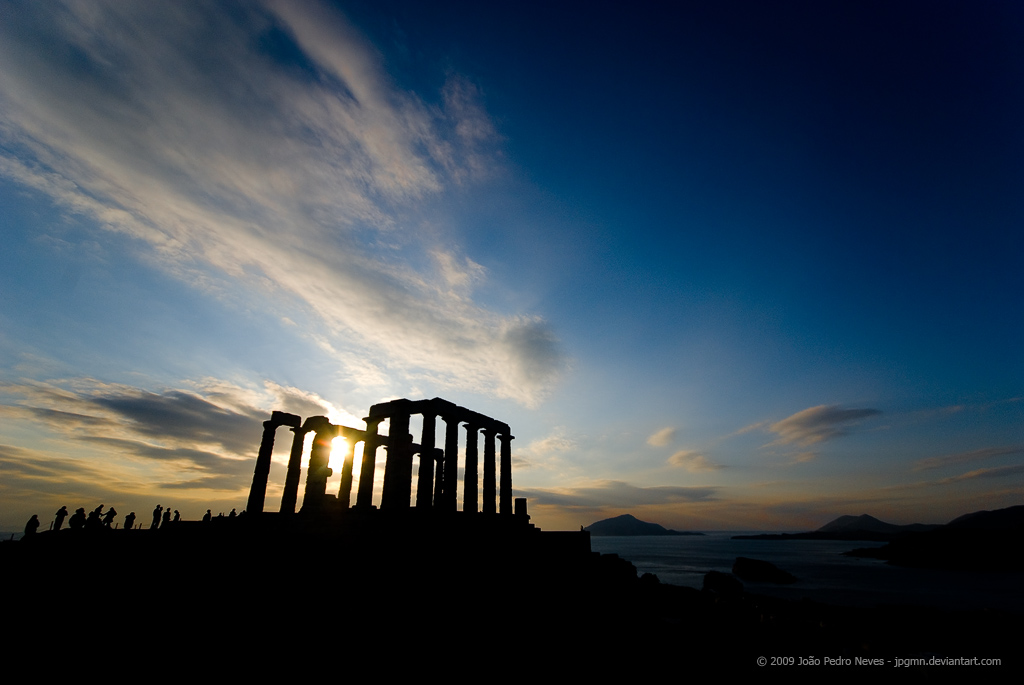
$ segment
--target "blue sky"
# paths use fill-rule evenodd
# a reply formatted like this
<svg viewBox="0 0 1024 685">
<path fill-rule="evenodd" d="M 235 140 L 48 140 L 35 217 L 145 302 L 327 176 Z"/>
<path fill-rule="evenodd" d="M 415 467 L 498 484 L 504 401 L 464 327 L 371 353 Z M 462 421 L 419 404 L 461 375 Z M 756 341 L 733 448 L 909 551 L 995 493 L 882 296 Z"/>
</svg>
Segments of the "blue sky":
<svg viewBox="0 0 1024 685">
<path fill-rule="evenodd" d="M 805 529 L 844 514 L 869 513 L 894 522 L 943 522 L 965 512 L 1020 504 L 1024 484 L 1024 287 L 1020 276 L 1024 252 L 1024 13 L 1016 3 L 691 2 L 633 8 L 595 3 L 168 3 L 52 3 L 6 5 L 0 12 L 0 475 L 0 527 L 17 530 L 31 514 L 105 503 L 140 513 L 169 502 L 187 517 L 244 505 L 262 419 L 274 408 L 358 426 L 370 404 L 399 397 L 442 397 L 507 422 L 515 431 L 515 487 L 542 528 L 571 528 L 624 512 L 680 529 Z M 275 456 L 271 501 L 283 481 L 284 444 Z"/>
</svg>

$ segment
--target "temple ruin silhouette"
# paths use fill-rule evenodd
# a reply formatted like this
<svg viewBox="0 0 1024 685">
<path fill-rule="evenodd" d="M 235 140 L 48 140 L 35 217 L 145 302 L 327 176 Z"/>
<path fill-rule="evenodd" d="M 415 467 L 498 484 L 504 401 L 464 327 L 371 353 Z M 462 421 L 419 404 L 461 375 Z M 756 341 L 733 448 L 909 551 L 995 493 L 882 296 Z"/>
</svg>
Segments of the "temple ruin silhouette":
<svg viewBox="0 0 1024 685">
<path fill-rule="evenodd" d="M 363 428 L 333 424 L 326 416 L 303 417 L 275 410 L 264 425 L 244 517 L 240 517 L 236 535 L 318 543 L 330 540 L 354 556 L 381 558 L 394 555 L 443 557 L 474 565 L 503 564 L 513 554 L 523 563 L 532 558 L 544 563 L 590 555 L 590 534 L 582 531 L 543 531 L 529 521 L 526 497 L 512 497 L 512 433 L 508 424 L 440 398 L 418 400 L 400 399 L 371 405 Z M 267 507 L 267 491 L 275 440 L 280 427 L 289 427 L 292 437 L 280 508 Z M 335 474 L 328 464 L 332 453 L 342 463 L 338 492 L 327 493 L 328 480 Z M 308 433 L 313 433 L 301 505 L 298 509 L 303 453 Z M 423 419 L 418 443 L 410 432 L 411 418 L 417 415 Z M 363 443 L 358 482 L 354 482 L 356 447 Z M 377 471 L 378 450 L 385 449 L 383 479 Z M 333 440 L 344 437 L 344 448 L 334 449 Z M 375 481 L 380 487 L 380 501 L 375 503 Z M 377 430 L 387 421 L 387 436 Z M 465 455 L 460 465 L 460 446 Z"/>
<path fill-rule="evenodd" d="M 459 431 L 461 426 L 466 432 L 462 514 L 514 516 L 512 489 L 511 442 L 514 438 L 507 424 L 439 398 L 415 401 L 399 399 L 371 406 L 363 429 L 333 424 L 324 416 L 311 416 L 304 421 L 297 415 L 276 411 L 263 424 L 264 428 L 246 508 L 248 515 L 265 515 L 266 494 L 277 428 L 289 427 L 293 434 L 287 471 L 279 514 L 295 514 L 305 436 L 312 431 L 315 435 L 310 452 L 301 514 L 336 513 L 351 508 L 355 446 L 364 444 L 354 509 L 366 511 L 375 509 L 372 500 L 378 448 L 385 448 L 386 458 L 380 509 L 387 512 L 397 512 L 414 508 L 420 511 L 457 512 Z M 340 488 L 336 497 L 326 494 L 327 482 L 334 472 L 328 465 L 334 438 L 345 438 Z M 419 443 L 408 431 L 412 415 L 421 415 L 424 421 Z M 479 436 L 484 435 L 483 466 L 483 500 L 479 503 Z M 436 421 L 439 417 L 445 424 L 443 448 L 436 447 Z M 413 464 L 417 455 L 419 459 L 415 504 L 411 503 Z M 386 419 L 389 423 L 389 435 L 380 435 L 377 428 Z M 516 502 L 519 516 L 525 517 L 525 499 Z M 496 441 L 500 442 L 500 470 L 498 464 Z"/>
</svg>

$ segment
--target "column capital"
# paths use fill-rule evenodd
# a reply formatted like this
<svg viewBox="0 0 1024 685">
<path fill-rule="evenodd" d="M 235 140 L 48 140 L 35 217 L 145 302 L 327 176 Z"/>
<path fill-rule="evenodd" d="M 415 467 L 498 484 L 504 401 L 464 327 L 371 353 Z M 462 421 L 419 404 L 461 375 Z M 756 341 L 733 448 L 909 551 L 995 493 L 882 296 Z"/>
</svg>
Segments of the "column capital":
<svg viewBox="0 0 1024 685">
<path fill-rule="evenodd" d="M 301 418 L 297 415 L 275 410 L 272 413 L 270 421 L 278 426 L 282 425 L 292 427 L 299 426 L 302 422 Z"/>
</svg>

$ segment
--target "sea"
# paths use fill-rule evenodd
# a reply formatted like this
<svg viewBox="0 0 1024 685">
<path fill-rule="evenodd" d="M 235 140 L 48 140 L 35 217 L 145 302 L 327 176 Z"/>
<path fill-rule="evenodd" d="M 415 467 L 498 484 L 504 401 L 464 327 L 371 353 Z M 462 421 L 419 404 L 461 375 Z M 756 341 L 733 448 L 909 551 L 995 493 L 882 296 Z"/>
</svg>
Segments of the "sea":
<svg viewBox="0 0 1024 685">
<path fill-rule="evenodd" d="M 843 552 L 856 548 L 879 547 L 885 543 L 814 540 L 734 540 L 734 535 L 755 535 L 759 533 L 732 531 L 693 536 L 591 536 L 591 550 L 604 554 L 613 553 L 633 563 L 639 574 L 654 573 L 661 582 L 700 589 L 707 571 L 730 572 L 736 557 L 745 557 L 767 561 L 797 577 L 797 582 L 790 585 L 742 581 L 747 592 L 794 600 L 807 599 L 830 604 L 867 607 L 891 605 L 911 605 L 949 609 L 995 609 L 1024 613 L 1024 573 L 971 572 L 908 568 L 890 565 L 883 561 L 843 556 Z"/>
</svg>

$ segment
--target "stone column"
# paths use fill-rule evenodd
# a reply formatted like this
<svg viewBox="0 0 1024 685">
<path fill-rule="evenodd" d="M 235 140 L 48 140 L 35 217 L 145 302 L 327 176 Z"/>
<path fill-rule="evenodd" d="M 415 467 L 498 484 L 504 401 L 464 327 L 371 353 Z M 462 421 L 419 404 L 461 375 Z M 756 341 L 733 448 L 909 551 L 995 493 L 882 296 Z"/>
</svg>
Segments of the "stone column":
<svg viewBox="0 0 1024 685">
<path fill-rule="evenodd" d="M 341 509 L 348 509 L 350 505 L 354 456 L 354 442 L 349 436 L 345 436 L 345 448 L 338 499 Z"/>
<path fill-rule="evenodd" d="M 301 458 L 306 434 L 311 430 L 307 427 L 294 427 L 290 429 L 294 432 L 288 464 L 286 479 L 280 510 L 281 513 L 292 514 L 296 512 L 297 496 L 301 473 Z"/>
<path fill-rule="evenodd" d="M 479 426 L 466 425 L 467 436 L 465 470 L 463 511 L 476 513 L 478 509 L 478 436 Z"/>
<path fill-rule="evenodd" d="M 322 421 L 317 423 L 307 471 L 306 483 L 302 511 L 319 511 L 322 507 L 323 500 L 326 493 L 326 482 L 333 472 L 328 465 L 333 440 L 338 434 L 337 426 L 330 424 L 325 417 Z"/>
<path fill-rule="evenodd" d="M 252 514 L 263 513 L 268 479 L 270 469 L 276 429 L 278 424 L 274 420 L 263 421 L 263 432 L 245 512 Z"/>
<path fill-rule="evenodd" d="M 435 416 L 431 414 L 423 414 L 423 426 L 420 444 L 420 459 L 417 488 L 416 509 L 431 509 L 434 469 Z"/>
<path fill-rule="evenodd" d="M 367 427 L 366 432 L 357 497 L 357 508 L 372 508 L 373 485 L 375 466 L 375 457 L 380 438 L 377 433 L 378 425 L 382 419 L 374 419 L 366 418 Z"/>
<path fill-rule="evenodd" d="M 301 422 L 300 416 L 278 411 L 273 411 L 271 417 L 268 421 L 263 422 L 263 432 L 246 509 L 247 513 L 254 514 L 263 513 L 265 503 L 266 491 L 277 427 L 283 425 L 294 427 L 298 427 Z"/>
<path fill-rule="evenodd" d="M 381 508 L 394 509 L 408 509 L 410 504 L 413 453 L 411 447 L 412 437 L 409 433 L 410 415 L 406 413 L 396 413 L 390 417 L 388 445 L 388 454 L 386 462 Z"/>
<path fill-rule="evenodd" d="M 436 510 L 443 510 L 444 506 L 444 450 L 440 448 L 434 448 L 434 461 L 436 465 L 433 500 L 433 508 Z"/>
<path fill-rule="evenodd" d="M 512 489 L 511 446 L 511 441 L 515 437 L 507 433 L 502 433 L 499 438 L 501 442 L 500 475 L 499 513 L 503 515 L 513 515 Z"/>
<path fill-rule="evenodd" d="M 434 461 L 432 451 L 421 451 L 419 454 L 419 461 L 415 507 L 417 510 L 429 510 L 432 505 L 432 496 L 434 472 Z"/>
<path fill-rule="evenodd" d="M 496 475 L 495 430 L 490 428 L 482 429 L 485 438 L 484 449 L 483 499 L 482 512 L 486 514 L 494 514 L 496 510 Z"/>
<path fill-rule="evenodd" d="M 460 422 L 457 417 L 442 417 L 446 424 L 444 464 L 443 511 L 457 511 L 457 494 L 458 429 Z"/>
</svg>

